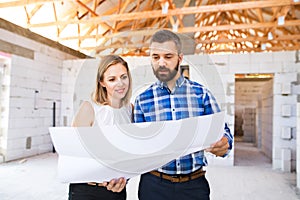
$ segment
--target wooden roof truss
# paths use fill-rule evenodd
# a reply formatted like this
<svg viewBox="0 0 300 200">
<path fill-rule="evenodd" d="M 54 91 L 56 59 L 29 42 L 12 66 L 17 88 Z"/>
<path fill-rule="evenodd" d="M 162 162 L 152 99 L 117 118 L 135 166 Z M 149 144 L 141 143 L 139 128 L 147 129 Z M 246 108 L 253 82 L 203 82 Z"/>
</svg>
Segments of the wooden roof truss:
<svg viewBox="0 0 300 200">
<path fill-rule="evenodd" d="M 49 28 L 55 29 L 55 34 L 50 35 L 52 39 L 87 54 L 98 56 L 110 54 L 119 54 L 125 56 L 136 56 L 147 55 L 149 39 L 157 29 L 168 29 L 176 31 L 195 41 L 194 54 L 233 53 L 241 53 L 267 51 L 300 50 L 300 2 L 295 0 L 274 0 L 254 1 L 222 0 L 186 0 L 179 3 L 175 0 L 25 0 L 8 0 L 0 4 L 0 11 L 9 8 L 22 8 L 24 15 L 24 26 L 34 32 L 39 33 L 38 30 Z M 38 13 L 50 17 L 46 20 L 38 20 Z"/>
</svg>

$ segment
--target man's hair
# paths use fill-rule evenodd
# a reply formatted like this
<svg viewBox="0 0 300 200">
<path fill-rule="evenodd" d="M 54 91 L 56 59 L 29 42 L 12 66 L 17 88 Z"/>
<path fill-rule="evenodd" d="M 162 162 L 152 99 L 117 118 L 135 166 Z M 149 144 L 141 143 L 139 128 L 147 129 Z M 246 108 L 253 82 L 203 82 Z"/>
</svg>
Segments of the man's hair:
<svg viewBox="0 0 300 200">
<path fill-rule="evenodd" d="M 167 30 L 159 30 L 153 35 L 150 41 L 150 46 L 153 42 L 162 43 L 169 41 L 173 41 L 175 44 L 179 55 L 180 53 L 181 55 L 182 48 L 182 44 L 180 39 L 178 35 L 171 31 Z"/>
</svg>

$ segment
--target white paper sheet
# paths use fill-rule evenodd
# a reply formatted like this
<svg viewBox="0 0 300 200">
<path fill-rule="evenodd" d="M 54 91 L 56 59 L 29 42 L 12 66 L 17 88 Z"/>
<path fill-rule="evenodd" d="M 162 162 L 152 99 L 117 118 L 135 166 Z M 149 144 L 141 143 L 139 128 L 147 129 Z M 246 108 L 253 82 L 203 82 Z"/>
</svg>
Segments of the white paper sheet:
<svg viewBox="0 0 300 200">
<path fill-rule="evenodd" d="M 58 166 L 58 178 L 63 182 L 75 183 L 84 182 L 102 182 L 121 177 L 128 178 L 147 172 L 160 167 L 172 160 L 181 156 L 207 148 L 213 143 L 219 140 L 224 135 L 224 112 L 220 112 L 215 114 L 173 121 L 153 122 L 97 127 L 53 127 L 49 128 L 54 147 L 59 155 Z"/>
</svg>

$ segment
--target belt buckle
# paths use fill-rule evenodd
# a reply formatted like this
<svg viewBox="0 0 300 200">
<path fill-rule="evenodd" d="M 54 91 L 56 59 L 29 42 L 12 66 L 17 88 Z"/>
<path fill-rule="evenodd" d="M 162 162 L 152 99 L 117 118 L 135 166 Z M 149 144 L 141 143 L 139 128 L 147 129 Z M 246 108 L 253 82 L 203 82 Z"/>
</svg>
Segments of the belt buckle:
<svg viewBox="0 0 300 200">
<path fill-rule="evenodd" d="M 171 181 L 172 183 L 176 183 L 180 182 L 180 177 L 176 176 L 171 176 L 170 182 Z"/>
<path fill-rule="evenodd" d="M 172 179 L 171 182 L 175 182 L 178 183 L 182 182 L 182 181 L 184 177 L 185 176 L 179 175 L 171 175 Z"/>
</svg>

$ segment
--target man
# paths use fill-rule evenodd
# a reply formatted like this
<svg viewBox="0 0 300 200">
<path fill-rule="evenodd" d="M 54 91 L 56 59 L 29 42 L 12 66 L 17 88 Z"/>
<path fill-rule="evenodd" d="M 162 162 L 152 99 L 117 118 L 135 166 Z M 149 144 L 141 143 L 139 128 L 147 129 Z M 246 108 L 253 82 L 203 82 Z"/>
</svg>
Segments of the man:
<svg viewBox="0 0 300 200">
<path fill-rule="evenodd" d="M 183 55 L 181 51 L 182 45 L 179 37 L 173 32 L 166 30 L 160 30 L 153 35 L 150 42 L 150 54 L 153 71 L 158 80 L 136 98 L 134 109 L 134 122 L 146 122 L 172 120 L 177 120 L 192 117 L 212 114 L 220 111 L 217 103 L 214 97 L 207 88 L 197 83 L 184 78 L 180 73 L 180 65 L 183 59 Z M 183 200 L 187 199 L 192 200 L 205 200 L 209 199 L 210 191 L 209 184 L 205 177 L 205 172 L 202 167 L 208 165 L 203 151 L 199 151 L 176 159 L 158 169 L 142 175 L 140 180 L 139 189 L 139 200 Z M 205 150 L 219 156 L 226 156 L 231 149 L 233 138 L 227 125 L 225 123 L 224 134 L 222 139 Z"/>
</svg>

